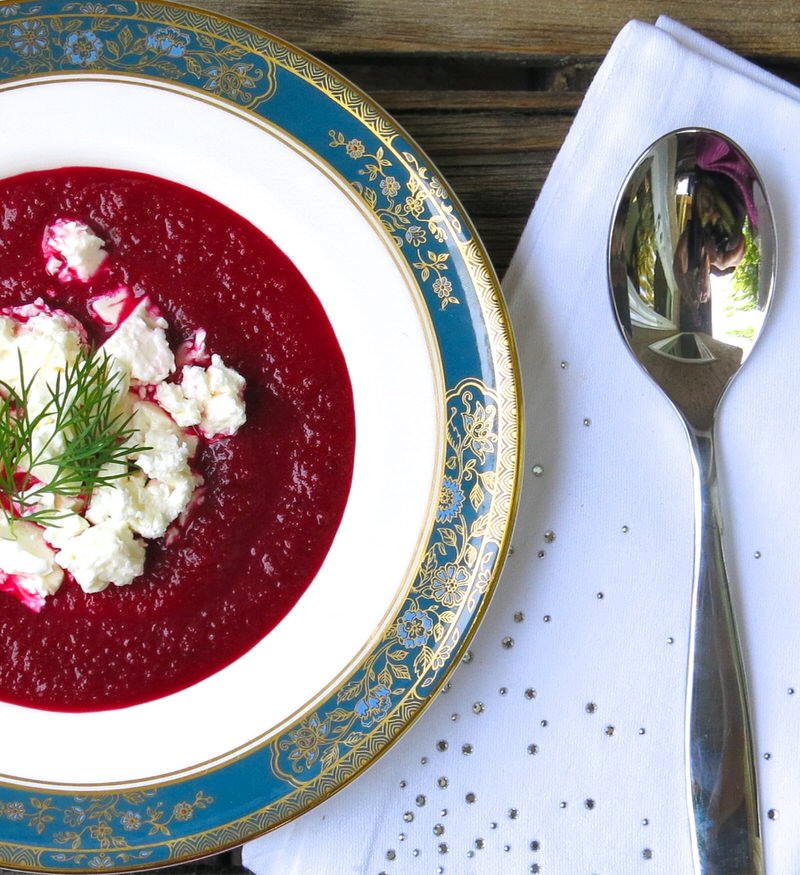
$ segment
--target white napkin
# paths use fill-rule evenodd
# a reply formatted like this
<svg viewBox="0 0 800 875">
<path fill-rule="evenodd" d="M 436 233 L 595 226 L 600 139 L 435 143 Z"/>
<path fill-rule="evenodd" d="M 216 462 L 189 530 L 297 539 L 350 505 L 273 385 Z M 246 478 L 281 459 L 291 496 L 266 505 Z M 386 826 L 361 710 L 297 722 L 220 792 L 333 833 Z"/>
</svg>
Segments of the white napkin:
<svg viewBox="0 0 800 875">
<path fill-rule="evenodd" d="M 686 440 L 677 416 L 631 359 L 615 327 L 606 284 L 606 242 L 613 202 L 631 164 L 652 141 L 673 128 L 695 125 L 714 128 L 733 138 L 757 164 L 773 204 L 778 236 L 778 283 L 773 311 L 756 350 L 723 402 L 718 431 L 726 546 L 751 682 L 767 869 L 770 875 L 794 875 L 800 868 L 800 540 L 796 532 L 800 491 L 800 241 L 800 92 L 669 19 L 660 19 L 655 27 L 632 21 L 622 30 L 591 86 L 525 230 L 504 283 L 520 352 L 527 415 L 526 475 L 514 545 L 496 596 L 472 647 L 473 659 L 455 672 L 449 693 L 440 696 L 407 735 L 360 779 L 299 820 L 245 847 L 244 864 L 260 875 L 303 873 L 555 873 L 567 875 L 677 875 L 692 872 L 683 759 L 683 720 L 692 563 L 691 470 Z"/>
</svg>

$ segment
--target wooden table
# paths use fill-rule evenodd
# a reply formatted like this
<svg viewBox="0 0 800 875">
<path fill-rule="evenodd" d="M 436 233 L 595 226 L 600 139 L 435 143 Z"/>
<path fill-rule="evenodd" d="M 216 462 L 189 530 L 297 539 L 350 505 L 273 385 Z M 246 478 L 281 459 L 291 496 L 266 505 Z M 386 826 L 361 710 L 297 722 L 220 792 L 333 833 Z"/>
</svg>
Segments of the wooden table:
<svg viewBox="0 0 800 875">
<path fill-rule="evenodd" d="M 712 3 L 681 0 L 450 0 L 440 3 L 412 0 L 392 4 L 383 0 L 299 0 L 283 4 L 272 0 L 199 0 L 196 4 L 263 28 L 321 58 L 373 97 L 406 129 L 439 168 L 473 220 L 501 277 L 507 266 L 525 222 L 586 89 L 618 30 L 632 17 L 652 22 L 665 13 L 792 81 L 800 81 L 800 2 L 796 0 L 718 0 Z"/>
<path fill-rule="evenodd" d="M 379 102 L 411 135 L 439 168 L 473 220 L 500 277 L 507 267 L 525 222 L 586 89 L 618 30 L 631 17 L 653 22 L 659 14 L 667 14 L 789 80 L 800 83 L 800 0 L 715 0 L 714 4 L 685 0 L 463 0 L 435 3 L 419 0 L 388 3 L 383 0 L 196 0 L 197 5 L 268 30 L 324 60 Z M 231 875 L 243 872 L 237 852 L 161 871 L 186 875 Z"/>
</svg>

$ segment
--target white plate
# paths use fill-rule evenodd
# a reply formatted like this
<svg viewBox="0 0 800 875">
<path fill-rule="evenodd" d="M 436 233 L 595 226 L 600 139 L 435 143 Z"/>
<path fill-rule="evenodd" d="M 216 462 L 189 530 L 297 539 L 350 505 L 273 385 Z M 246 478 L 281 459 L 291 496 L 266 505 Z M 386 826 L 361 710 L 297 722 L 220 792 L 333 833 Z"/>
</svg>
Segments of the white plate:
<svg viewBox="0 0 800 875">
<path fill-rule="evenodd" d="M 357 437 L 353 484 L 340 529 L 322 569 L 291 613 L 251 651 L 219 673 L 179 693 L 131 708 L 73 715 L 0 704 L 0 804 L 17 815 L 0 821 L 0 865 L 59 871 L 99 867 L 123 870 L 195 857 L 253 837 L 317 803 L 369 765 L 413 719 L 456 663 L 486 604 L 504 555 L 518 488 L 519 400 L 510 335 L 497 285 L 471 227 L 429 163 L 369 101 L 315 61 L 264 34 L 202 13 L 166 5 L 51 3 L 1 7 L 0 111 L 5 123 L 0 149 L 0 176 L 62 166 L 100 166 L 147 172 L 188 185 L 217 199 L 262 229 L 289 256 L 319 296 L 343 349 L 354 390 Z"/>
</svg>

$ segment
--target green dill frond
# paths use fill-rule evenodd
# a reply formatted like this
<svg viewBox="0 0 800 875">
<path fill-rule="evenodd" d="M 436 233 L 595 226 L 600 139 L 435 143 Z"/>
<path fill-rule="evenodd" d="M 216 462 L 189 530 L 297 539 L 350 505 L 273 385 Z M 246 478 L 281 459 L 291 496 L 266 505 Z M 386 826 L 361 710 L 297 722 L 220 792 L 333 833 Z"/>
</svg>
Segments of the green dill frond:
<svg viewBox="0 0 800 875">
<path fill-rule="evenodd" d="M 47 398 L 38 410 L 32 409 L 31 398 L 37 373 L 27 377 L 23 360 L 19 356 L 19 388 L 0 381 L 0 493 L 3 497 L 2 511 L 10 523 L 17 519 L 51 524 L 64 515 L 59 509 L 40 506 L 44 496 L 89 497 L 95 489 L 127 475 L 129 458 L 149 448 L 131 443 L 137 431 L 131 427 L 131 417 L 117 411 L 118 401 L 124 390 L 122 377 L 106 352 L 86 349 L 47 386 Z M 36 448 L 35 434 L 44 423 L 52 433 Z M 50 471 L 47 482 L 40 481 L 30 473 L 44 466 Z"/>
</svg>

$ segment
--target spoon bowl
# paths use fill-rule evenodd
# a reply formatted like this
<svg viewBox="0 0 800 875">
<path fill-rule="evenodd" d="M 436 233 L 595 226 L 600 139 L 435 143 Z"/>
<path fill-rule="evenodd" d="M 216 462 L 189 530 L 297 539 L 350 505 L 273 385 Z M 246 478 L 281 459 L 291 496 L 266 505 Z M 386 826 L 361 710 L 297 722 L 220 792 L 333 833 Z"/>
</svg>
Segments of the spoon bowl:
<svg viewBox="0 0 800 875">
<path fill-rule="evenodd" d="M 722 549 L 714 444 L 715 415 L 726 388 L 742 366 L 759 335 L 772 298 L 775 261 L 774 223 L 763 186 L 751 161 L 733 141 L 709 129 L 683 129 L 664 135 L 639 158 L 623 186 L 614 213 L 608 249 L 609 282 L 616 319 L 631 353 L 667 397 L 683 419 L 693 456 L 695 489 L 695 557 L 686 702 L 686 764 L 691 832 L 697 875 L 763 875 L 756 774 L 745 675 Z"/>
</svg>

